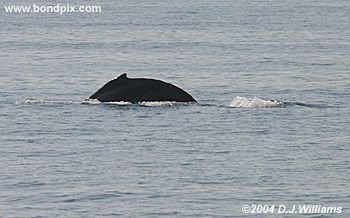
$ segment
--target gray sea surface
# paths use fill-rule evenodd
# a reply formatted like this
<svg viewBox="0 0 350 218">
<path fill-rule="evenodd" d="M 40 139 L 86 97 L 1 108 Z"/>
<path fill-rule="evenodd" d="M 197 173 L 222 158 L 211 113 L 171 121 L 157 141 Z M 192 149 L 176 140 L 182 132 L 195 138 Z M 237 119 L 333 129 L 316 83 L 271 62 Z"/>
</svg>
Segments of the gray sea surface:
<svg viewBox="0 0 350 218">
<path fill-rule="evenodd" d="M 1 1 L 0 23 L 0 217 L 232 217 L 350 217 L 350 0 L 234 0 L 166 0 L 162 1 L 150 0 L 61 1 L 21 0 Z M 126 72 L 131 79 L 140 77 L 160 79 L 174 84 L 189 92 L 200 104 L 178 104 L 171 102 L 144 102 L 136 105 L 112 104 L 82 104 L 82 102 L 108 81 Z M 101 5 L 102 13 L 67 13 L 62 15 L 55 13 L 5 13 L 3 5 L 32 5 L 39 4 Z M 294 205 L 320 205 L 324 207 L 341 207 L 341 213 L 277 214 L 277 205 L 284 205 L 289 209 Z M 274 213 L 243 214 L 242 205 L 276 205 Z"/>
</svg>

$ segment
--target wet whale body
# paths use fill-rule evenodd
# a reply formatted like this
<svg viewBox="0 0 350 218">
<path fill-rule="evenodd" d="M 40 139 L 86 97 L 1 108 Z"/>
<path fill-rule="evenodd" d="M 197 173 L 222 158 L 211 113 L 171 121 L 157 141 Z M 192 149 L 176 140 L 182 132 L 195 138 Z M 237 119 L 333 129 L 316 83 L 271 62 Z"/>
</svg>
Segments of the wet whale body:
<svg viewBox="0 0 350 218">
<path fill-rule="evenodd" d="M 126 73 L 124 73 L 117 78 L 108 82 L 101 88 L 99 90 L 89 97 L 89 99 L 96 99 L 101 102 L 128 102 L 135 103 L 149 101 L 161 101 L 184 102 L 197 102 L 190 94 L 178 87 L 172 84 L 159 80 L 143 78 L 128 78 Z"/>
</svg>

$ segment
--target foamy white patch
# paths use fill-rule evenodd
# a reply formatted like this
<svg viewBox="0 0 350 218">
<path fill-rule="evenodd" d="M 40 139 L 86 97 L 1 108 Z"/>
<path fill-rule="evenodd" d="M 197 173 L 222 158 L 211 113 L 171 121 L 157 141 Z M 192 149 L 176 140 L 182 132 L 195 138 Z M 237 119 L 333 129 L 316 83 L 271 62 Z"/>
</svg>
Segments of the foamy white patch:
<svg viewBox="0 0 350 218">
<path fill-rule="evenodd" d="M 133 103 L 124 101 L 108 102 L 100 102 L 99 100 L 95 99 L 86 99 L 81 103 L 86 104 L 94 104 L 92 105 L 100 104 L 117 105 L 124 106 L 133 105 L 131 104 Z M 170 106 L 174 105 L 177 102 L 165 101 L 145 101 L 143 102 L 139 102 L 138 105 L 142 106 L 153 107 Z"/>
<path fill-rule="evenodd" d="M 63 100 L 47 99 L 41 99 L 30 98 L 26 99 L 20 99 L 16 100 L 16 104 L 78 104 L 81 102 L 67 101 Z"/>
<path fill-rule="evenodd" d="M 130 105 L 133 103 L 129 102 L 122 101 L 110 102 L 102 102 L 97 99 L 86 99 L 81 103 L 85 104 L 89 104 L 94 105 L 103 104 L 118 105 L 124 106 L 126 105 Z"/>
<path fill-rule="evenodd" d="M 176 102 L 168 101 L 145 101 L 143 102 L 139 102 L 139 105 L 143 106 L 152 107 L 157 107 L 172 106 L 175 104 L 176 104 Z"/>
<path fill-rule="evenodd" d="M 16 104 L 42 104 L 47 103 L 47 100 L 41 99 L 18 99 L 17 101 L 16 99 Z"/>
<path fill-rule="evenodd" d="M 96 104 L 100 104 L 103 103 L 96 99 L 86 99 L 81 103 L 86 104 L 90 104 L 94 105 Z"/>
<path fill-rule="evenodd" d="M 266 100 L 255 97 L 253 98 L 249 98 L 237 96 L 238 97 L 234 98 L 230 104 L 230 107 L 241 108 L 272 108 L 279 107 L 283 106 L 283 102 L 272 100 Z"/>
<path fill-rule="evenodd" d="M 105 104 L 110 104 L 124 106 L 133 104 L 131 102 L 119 101 L 117 102 L 105 102 Z"/>
</svg>

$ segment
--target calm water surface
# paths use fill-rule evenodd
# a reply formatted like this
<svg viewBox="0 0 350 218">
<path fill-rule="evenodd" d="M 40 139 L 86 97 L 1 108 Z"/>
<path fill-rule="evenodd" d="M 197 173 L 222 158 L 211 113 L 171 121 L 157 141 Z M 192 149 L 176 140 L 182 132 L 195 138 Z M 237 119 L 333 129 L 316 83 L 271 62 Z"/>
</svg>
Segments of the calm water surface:
<svg viewBox="0 0 350 218">
<path fill-rule="evenodd" d="M 102 5 L 102 14 L 6 14 L 2 8 L 0 12 L 0 130 L 0 217 L 252 217 L 289 216 L 274 214 L 243 215 L 241 207 L 246 204 L 276 205 L 283 204 L 287 206 L 307 204 L 342 207 L 342 214 L 305 214 L 301 217 L 350 217 L 350 71 L 350 2 L 346 0 L 230 1 L 191 1 L 187 0 L 157 1 L 116 1 L 108 0 L 101 3 L 92 1 L 70 1 L 72 5 Z M 128 77 L 146 77 L 159 79 L 176 84 L 192 94 L 201 103 L 197 105 L 159 104 L 126 105 L 108 104 L 89 105 L 80 103 L 108 81 L 122 73 L 128 73 Z M 1 1 L 1 6 L 11 4 L 46 4 L 45 1 L 16 1 Z M 286 102 L 282 107 L 268 99 Z"/>
</svg>

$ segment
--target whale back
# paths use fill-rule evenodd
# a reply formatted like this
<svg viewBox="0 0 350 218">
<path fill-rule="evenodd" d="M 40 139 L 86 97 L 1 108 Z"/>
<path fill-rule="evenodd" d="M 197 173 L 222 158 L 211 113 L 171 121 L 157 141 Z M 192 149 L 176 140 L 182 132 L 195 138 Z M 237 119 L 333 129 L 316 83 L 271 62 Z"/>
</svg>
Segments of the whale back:
<svg viewBox="0 0 350 218">
<path fill-rule="evenodd" d="M 174 85 L 160 80 L 141 78 L 128 78 L 126 74 L 122 74 L 117 78 L 108 82 L 101 88 L 88 98 L 92 99 L 96 99 L 102 102 L 115 102 L 122 101 L 134 103 L 145 101 L 164 101 L 187 102 L 197 102 L 190 94 L 178 87 Z"/>
</svg>

